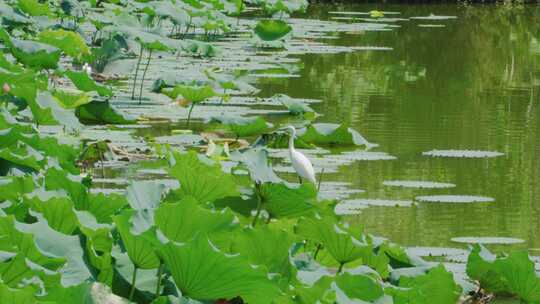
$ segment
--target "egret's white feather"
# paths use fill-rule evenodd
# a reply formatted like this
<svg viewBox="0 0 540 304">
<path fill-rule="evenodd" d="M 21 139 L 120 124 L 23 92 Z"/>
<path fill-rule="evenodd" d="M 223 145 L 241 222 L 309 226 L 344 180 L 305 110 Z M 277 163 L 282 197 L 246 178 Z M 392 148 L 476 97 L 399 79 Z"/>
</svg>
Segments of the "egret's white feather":
<svg viewBox="0 0 540 304">
<path fill-rule="evenodd" d="M 296 131 L 294 127 L 288 125 L 287 129 L 291 131 L 291 136 L 289 140 L 289 150 L 291 162 L 293 167 L 298 175 L 303 178 L 316 185 L 316 182 L 315 172 L 311 162 L 305 155 L 298 151 L 294 147 L 294 139 L 296 135 Z"/>
</svg>

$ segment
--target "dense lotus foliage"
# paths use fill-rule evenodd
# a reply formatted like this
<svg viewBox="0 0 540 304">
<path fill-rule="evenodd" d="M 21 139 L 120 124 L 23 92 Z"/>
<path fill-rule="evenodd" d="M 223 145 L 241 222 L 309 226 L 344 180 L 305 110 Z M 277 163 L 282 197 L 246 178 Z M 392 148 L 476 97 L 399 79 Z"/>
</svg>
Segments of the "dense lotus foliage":
<svg viewBox="0 0 540 304">
<path fill-rule="evenodd" d="M 157 53 L 186 54 L 211 60 L 219 50 L 212 42 L 216 37 L 237 31 L 241 13 L 258 10 L 258 22 L 251 32 L 254 47 L 269 49 L 284 47 L 294 28 L 286 22 L 290 14 L 307 8 L 306 0 L 178 0 L 174 1 L 86 0 L 11 0 L 0 2 L 0 45 L 0 86 L 0 303 L 252 303 L 453 303 L 485 292 L 540 304 L 540 280 L 526 251 L 496 256 L 480 245 L 473 247 L 468 258 L 467 277 L 458 277 L 442 264 L 420 258 L 388 240 L 369 234 L 333 212 L 338 200 L 318 200 L 318 185 L 289 183 L 275 174 L 267 158 L 267 148 L 286 146 L 287 136 L 260 116 L 245 118 L 232 116 L 208 117 L 207 126 L 222 125 L 234 140 L 209 147 L 206 155 L 191 151 L 180 151 L 165 145 L 154 145 L 152 153 L 167 163 L 167 173 L 176 183 L 168 184 L 152 181 L 131 181 L 124 194 L 91 192 L 95 177 L 99 176 L 104 162 L 114 154 L 109 140 L 83 141 L 79 135 L 84 125 L 136 124 L 138 117 L 131 117 L 114 107 L 109 98 L 119 89 L 115 81 L 127 75 L 113 75 L 102 72 L 119 58 L 134 58 L 137 62 L 127 90 L 134 103 L 140 102 L 148 65 Z M 228 92 L 242 88 L 252 93 L 257 90 L 242 80 L 243 75 L 207 70 L 207 82 L 173 83 L 160 79 L 150 89 L 170 98 L 174 106 L 188 107 L 187 128 L 194 106 L 214 98 L 220 103 L 228 102 Z M 293 116 L 305 116 L 306 124 L 299 131 L 297 146 L 308 148 L 331 145 L 375 146 L 346 125 L 308 122 L 317 116 L 310 107 L 282 95 L 275 96 Z M 249 146 L 239 144 L 243 137 L 261 136 Z M 227 170 L 220 162 L 223 157 L 236 163 Z M 228 151 L 235 144 L 242 149 Z M 85 62 L 92 69 L 83 71 Z"/>
</svg>

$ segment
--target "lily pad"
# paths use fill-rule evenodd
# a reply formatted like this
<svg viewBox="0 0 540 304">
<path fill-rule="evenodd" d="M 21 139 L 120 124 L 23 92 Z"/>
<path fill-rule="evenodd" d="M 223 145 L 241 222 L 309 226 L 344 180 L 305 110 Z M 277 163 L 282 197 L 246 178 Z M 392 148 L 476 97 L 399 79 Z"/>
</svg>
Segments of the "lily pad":
<svg viewBox="0 0 540 304">
<path fill-rule="evenodd" d="M 346 205 L 350 208 L 354 208 L 356 206 L 360 206 L 357 208 L 362 208 L 361 206 L 370 206 L 393 207 L 410 207 L 413 203 L 412 201 L 400 200 L 377 199 L 376 199 L 356 199 L 352 200 L 346 200 L 341 203 Z"/>
<path fill-rule="evenodd" d="M 496 157 L 504 155 L 504 153 L 493 151 L 469 150 L 432 150 L 427 152 L 423 152 L 422 155 L 427 156 L 438 157 L 461 158 L 489 158 Z"/>
<path fill-rule="evenodd" d="M 504 237 L 455 237 L 451 239 L 454 242 L 460 243 L 475 244 L 515 244 L 524 243 L 525 241 L 521 239 L 516 238 Z"/>
<path fill-rule="evenodd" d="M 423 188 L 432 189 L 451 188 L 456 186 L 455 184 L 449 183 L 445 183 L 426 181 L 399 180 L 389 180 L 383 182 L 383 185 L 388 186 L 394 187 L 413 188 Z"/>
<path fill-rule="evenodd" d="M 489 202 L 493 202 L 495 198 L 481 196 L 461 195 L 431 195 L 427 196 L 419 196 L 415 197 L 416 201 L 424 202 L 439 203 L 474 203 Z"/>
</svg>

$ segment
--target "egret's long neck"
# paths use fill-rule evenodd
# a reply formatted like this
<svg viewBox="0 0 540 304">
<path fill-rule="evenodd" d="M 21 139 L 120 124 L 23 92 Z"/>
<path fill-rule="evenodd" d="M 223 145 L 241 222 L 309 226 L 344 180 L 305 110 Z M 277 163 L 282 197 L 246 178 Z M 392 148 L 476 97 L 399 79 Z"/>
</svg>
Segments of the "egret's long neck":
<svg viewBox="0 0 540 304">
<path fill-rule="evenodd" d="M 294 149 L 294 144 L 295 132 L 293 131 L 289 139 L 289 150 L 290 152 L 294 151 L 295 147 Z"/>
</svg>

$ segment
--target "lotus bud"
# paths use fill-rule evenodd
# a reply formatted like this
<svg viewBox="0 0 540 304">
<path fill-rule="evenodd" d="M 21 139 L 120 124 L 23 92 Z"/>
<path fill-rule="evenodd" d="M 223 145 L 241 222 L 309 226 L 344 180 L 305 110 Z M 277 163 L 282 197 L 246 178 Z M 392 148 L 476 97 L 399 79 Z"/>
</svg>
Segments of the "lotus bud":
<svg viewBox="0 0 540 304">
<path fill-rule="evenodd" d="M 8 94 L 11 90 L 11 87 L 6 83 L 4 83 L 2 89 L 4 94 Z"/>
</svg>

